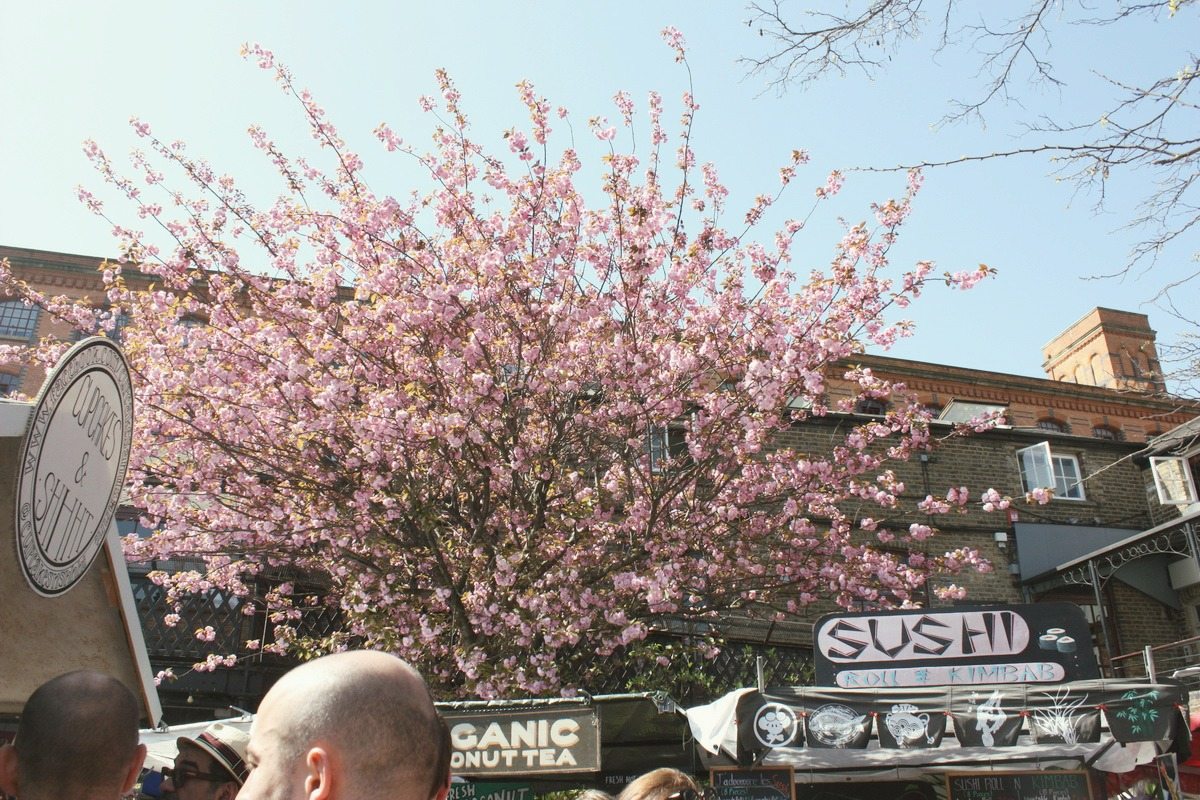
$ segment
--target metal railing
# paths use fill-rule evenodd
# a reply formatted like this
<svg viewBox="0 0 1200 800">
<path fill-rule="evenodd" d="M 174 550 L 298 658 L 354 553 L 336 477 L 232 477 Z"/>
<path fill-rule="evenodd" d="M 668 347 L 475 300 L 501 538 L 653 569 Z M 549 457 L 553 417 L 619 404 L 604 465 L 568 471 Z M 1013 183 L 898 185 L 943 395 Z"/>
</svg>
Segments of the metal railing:
<svg viewBox="0 0 1200 800">
<path fill-rule="evenodd" d="M 1183 681 L 1191 693 L 1200 693 L 1200 636 L 1156 646 L 1147 646 L 1140 651 L 1114 656 L 1111 660 L 1114 675 L 1123 678 L 1146 678 L 1152 680 L 1175 678 Z"/>
</svg>

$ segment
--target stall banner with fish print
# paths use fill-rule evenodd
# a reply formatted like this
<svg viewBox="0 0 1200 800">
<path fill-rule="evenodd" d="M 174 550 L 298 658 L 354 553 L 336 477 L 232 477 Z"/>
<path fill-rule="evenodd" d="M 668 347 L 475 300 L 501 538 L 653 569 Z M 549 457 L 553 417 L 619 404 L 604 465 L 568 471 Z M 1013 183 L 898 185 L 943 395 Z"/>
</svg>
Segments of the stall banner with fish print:
<svg viewBox="0 0 1200 800">
<path fill-rule="evenodd" d="M 983 748 L 1014 747 L 1023 734 L 1039 744 L 1079 744 L 1099 741 L 1104 723 L 1118 742 L 1159 741 L 1187 735 L 1182 709 L 1186 708 L 1186 695 L 1180 686 L 1109 680 L 1095 680 L 1053 685 L 897 688 L 888 690 L 847 690 L 834 687 L 783 687 L 743 693 L 738 699 L 733 721 L 737 728 L 739 765 L 755 764 L 771 750 L 793 748 L 861 749 L 870 746 L 892 749 L 924 749 L 948 746 Z M 953 725 L 954 740 L 947 740 L 947 731 Z"/>
<path fill-rule="evenodd" d="M 873 725 L 872 705 L 868 703 L 854 702 L 846 698 L 822 698 L 816 696 L 804 717 L 807 742 L 811 748 L 845 749 L 863 749 L 870 742 Z"/>
</svg>

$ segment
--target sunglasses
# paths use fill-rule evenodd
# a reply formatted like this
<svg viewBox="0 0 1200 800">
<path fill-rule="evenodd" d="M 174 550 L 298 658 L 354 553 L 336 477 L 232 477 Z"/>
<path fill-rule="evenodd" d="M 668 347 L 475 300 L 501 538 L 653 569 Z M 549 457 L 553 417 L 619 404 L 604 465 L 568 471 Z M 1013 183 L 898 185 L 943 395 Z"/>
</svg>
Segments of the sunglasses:
<svg viewBox="0 0 1200 800">
<path fill-rule="evenodd" d="M 677 791 L 667 796 L 666 800 L 717 800 L 718 796 L 715 790 L 711 787 L 705 787 L 699 791 L 688 789 Z"/>
<path fill-rule="evenodd" d="M 207 773 L 191 767 L 162 768 L 163 777 L 171 779 L 176 791 L 181 789 L 191 781 L 196 780 L 218 783 L 233 781 L 232 776 L 225 772 L 215 772 Z"/>
</svg>

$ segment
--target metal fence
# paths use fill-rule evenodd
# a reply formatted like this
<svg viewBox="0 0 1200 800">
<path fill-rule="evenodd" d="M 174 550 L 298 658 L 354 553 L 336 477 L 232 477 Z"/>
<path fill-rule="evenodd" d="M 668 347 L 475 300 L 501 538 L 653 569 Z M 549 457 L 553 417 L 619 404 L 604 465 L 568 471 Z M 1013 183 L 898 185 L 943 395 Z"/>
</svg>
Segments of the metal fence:
<svg viewBox="0 0 1200 800">
<path fill-rule="evenodd" d="M 249 649 L 246 642 L 258 640 L 259 646 L 270 643 L 270 629 L 263 606 L 220 590 L 180 597 L 177 603 L 169 600 L 167 590 L 147 578 L 145 569 L 131 564 L 131 587 L 152 670 L 156 673 L 169 670 L 175 677 L 162 680 L 158 689 L 167 724 L 214 719 L 230 712 L 231 707 L 254 710 L 270 684 L 298 662 L 291 658 Z M 305 608 L 295 627 L 301 636 L 323 636 L 337 631 L 342 623 L 337 609 L 317 604 Z M 236 665 L 211 671 L 195 669 L 195 664 L 204 662 L 209 654 L 240 655 Z M 263 596 L 267 581 L 253 589 L 252 596 Z"/>
<path fill-rule="evenodd" d="M 273 681 L 297 662 L 293 659 L 259 652 L 247 654 L 246 641 L 258 640 L 261 646 L 270 643 L 270 626 L 262 606 L 220 590 L 182 597 L 177 604 L 169 601 L 167 591 L 147 578 L 144 570 L 133 568 L 131 578 L 133 594 L 153 671 L 171 669 L 178 677 L 159 686 L 167 721 L 173 723 L 209 718 L 231 706 L 253 710 Z M 707 702 L 733 689 L 758 685 L 760 658 L 763 682 L 768 686 L 811 684 L 813 673 L 811 649 L 798 646 L 735 642 L 726 644 L 713 658 L 706 657 L 702 645 L 692 646 L 687 637 L 663 633 L 626 651 L 603 656 L 583 648 L 563 654 L 564 666 L 584 678 L 579 688 L 596 694 L 662 690 L 684 705 Z M 337 609 L 318 603 L 305 607 L 301 617 L 295 624 L 299 636 L 323 637 L 337 632 L 343 622 Z M 211 653 L 243 655 L 236 666 L 211 672 L 192 670 Z M 264 580 L 251 595 L 261 596 L 272 583 Z"/>
<path fill-rule="evenodd" d="M 1116 656 L 1112 658 L 1113 671 L 1119 678 L 1148 678 L 1154 680 L 1169 678 L 1182 680 L 1192 694 L 1200 692 L 1200 637 L 1193 637 L 1158 646 L 1148 646 L 1141 651 Z"/>
</svg>

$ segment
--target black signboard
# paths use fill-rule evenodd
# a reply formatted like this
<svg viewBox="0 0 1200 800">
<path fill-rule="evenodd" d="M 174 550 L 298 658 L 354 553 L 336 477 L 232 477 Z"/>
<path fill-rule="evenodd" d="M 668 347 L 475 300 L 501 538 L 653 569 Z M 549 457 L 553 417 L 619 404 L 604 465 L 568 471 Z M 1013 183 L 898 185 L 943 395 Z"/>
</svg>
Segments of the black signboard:
<svg viewBox="0 0 1200 800">
<path fill-rule="evenodd" d="M 533 800 L 536 796 L 533 789 L 529 783 L 503 782 L 476 782 L 472 783 L 452 783 L 446 800 Z"/>
<path fill-rule="evenodd" d="M 796 800 L 944 800 L 940 778 L 937 785 L 921 780 L 897 781 L 844 782 L 833 784 L 826 783 L 798 784 L 796 788 Z"/>
<path fill-rule="evenodd" d="M 1088 774 L 1084 771 L 1048 771 L 949 773 L 946 777 L 949 800 L 1091 800 L 1092 794 Z"/>
<path fill-rule="evenodd" d="M 786 765 L 779 767 L 759 767 L 746 769 L 734 768 L 717 768 L 710 771 L 710 782 L 719 800 L 795 800 L 794 770 Z"/>
<path fill-rule="evenodd" d="M 926 686 L 1012 684 L 1053 684 L 1100 677 L 1092 646 L 1091 632 L 1080 608 L 1073 603 L 1042 603 L 1017 605 L 961 606 L 923 610 L 919 609 L 830 614 L 819 619 L 814 631 L 816 684 L 851 689 L 881 689 Z"/>
<path fill-rule="evenodd" d="M 450 771 L 455 775 L 481 778 L 568 773 L 595 772 L 600 770 L 600 737 L 598 717 L 594 708 L 553 706 L 543 709 L 488 709 L 467 712 L 445 711 L 443 716 L 449 728 L 452 747 Z"/>
</svg>

